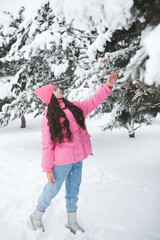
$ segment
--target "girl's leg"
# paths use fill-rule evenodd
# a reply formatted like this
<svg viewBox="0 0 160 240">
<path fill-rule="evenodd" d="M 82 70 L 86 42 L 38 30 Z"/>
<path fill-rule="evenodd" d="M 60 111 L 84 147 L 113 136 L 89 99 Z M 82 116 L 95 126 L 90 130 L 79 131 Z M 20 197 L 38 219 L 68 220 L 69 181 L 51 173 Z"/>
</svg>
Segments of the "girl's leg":
<svg viewBox="0 0 160 240">
<path fill-rule="evenodd" d="M 72 168 L 72 164 L 68 165 L 62 166 L 54 166 L 53 172 L 55 180 L 55 184 L 52 184 L 49 182 L 45 185 L 43 190 L 38 200 L 38 209 L 42 211 L 46 211 L 44 210 L 51 204 L 51 200 L 56 196 L 60 189 L 63 183 L 67 177 L 67 176 L 70 172 Z"/>
<path fill-rule="evenodd" d="M 65 183 L 66 193 L 66 197 L 65 195 L 66 200 L 66 204 L 67 212 L 75 212 L 77 209 L 77 203 L 78 199 L 79 189 L 81 183 L 82 173 L 82 162 L 84 161 L 82 161 L 72 164 L 72 168 L 66 179 Z"/>
</svg>

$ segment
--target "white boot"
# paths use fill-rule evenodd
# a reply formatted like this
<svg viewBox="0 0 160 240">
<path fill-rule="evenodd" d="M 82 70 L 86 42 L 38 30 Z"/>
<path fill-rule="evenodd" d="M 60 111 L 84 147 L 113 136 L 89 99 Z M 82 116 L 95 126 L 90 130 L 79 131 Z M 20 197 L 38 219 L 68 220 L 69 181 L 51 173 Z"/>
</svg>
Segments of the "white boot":
<svg viewBox="0 0 160 240">
<path fill-rule="evenodd" d="M 66 226 L 66 228 L 70 229 L 71 232 L 75 234 L 76 234 L 76 233 L 78 230 L 82 232 L 85 232 L 85 230 L 81 227 L 78 225 L 77 220 L 77 216 L 76 212 L 67 212 L 68 224 L 64 225 Z"/>
<path fill-rule="evenodd" d="M 30 218 L 32 225 L 32 226 L 34 230 L 41 229 L 43 230 L 41 231 L 45 231 L 44 226 L 42 222 L 42 217 L 44 213 L 44 212 L 39 210 L 37 206 L 36 209 L 34 213 L 32 214 L 31 214 Z"/>
</svg>

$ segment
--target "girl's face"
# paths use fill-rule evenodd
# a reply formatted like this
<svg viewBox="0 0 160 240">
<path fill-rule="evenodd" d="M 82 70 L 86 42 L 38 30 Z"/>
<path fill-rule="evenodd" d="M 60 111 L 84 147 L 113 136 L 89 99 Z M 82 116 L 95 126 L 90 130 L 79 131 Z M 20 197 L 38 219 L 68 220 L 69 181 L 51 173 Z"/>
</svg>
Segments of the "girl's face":
<svg viewBox="0 0 160 240">
<path fill-rule="evenodd" d="M 53 92 L 53 93 L 57 99 L 61 99 L 63 96 L 63 94 L 60 89 L 56 89 L 58 88 L 56 87 Z"/>
</svg>

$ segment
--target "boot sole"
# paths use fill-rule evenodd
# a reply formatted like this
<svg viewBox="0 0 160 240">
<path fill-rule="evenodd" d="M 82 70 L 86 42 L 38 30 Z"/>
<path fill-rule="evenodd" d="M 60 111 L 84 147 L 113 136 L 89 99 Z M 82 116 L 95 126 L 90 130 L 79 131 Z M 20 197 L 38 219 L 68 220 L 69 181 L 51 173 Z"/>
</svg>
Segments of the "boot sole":
<svg viewBox="0 0 160 240">
<path fill-rule="evenodd" d="M 70 230 L 73 234 L 77 234 L 76 233 L 73 229 L 66 225 L 65 227 Z"/>
<path fill-rule="evenodd" d="M 35 227 L 33 222 L 32 215 L 30 215 L 30 219 L 32 226 L 33 230 L 37 230 Z M 43 228 L 42 231 L 45 231 Z"/>
<path fill-rule="evenodd" d="M 30 219 L 32 226 L 33 230 L 38 230 L 34 227 L 33 218 L 32 220 L 32 215 L 30 215 Z"/>
<path fill-rule="evenodd" d="M 66 224 L 65 227 L 70 230 L 73 234 L 77 234 L 76 233 L 71 227 Z M 81 231 L 83 234 L 85 231 L 85 230 L 81 228 L 81 229 L 78 230 Z"/>
</svg>

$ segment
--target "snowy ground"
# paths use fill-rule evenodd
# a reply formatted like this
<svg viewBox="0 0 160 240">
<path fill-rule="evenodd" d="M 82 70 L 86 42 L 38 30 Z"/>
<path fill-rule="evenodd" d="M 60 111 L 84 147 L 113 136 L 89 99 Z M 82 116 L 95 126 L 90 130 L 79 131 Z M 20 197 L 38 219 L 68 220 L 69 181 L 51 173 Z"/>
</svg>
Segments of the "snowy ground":
<svg viewBox="0 0 160 240">
<path fill-rule="evenodd" d="M 3 240 L 102 240 L 155 240 L 160 239 L 160 146 L 160 118 L 155 119 L 152 126 L 142 126 L 136 133 L 136 139 L 129 139 L 125 129 L 109 131 L 105 133 L 101 133 L 98 125 L 104 121 L 87 121 L 88 131 L 92 135 L 91 139 L 93 148 L 94 157 L 91 156 L 84 161 L 83 170 L 83 178 L 80 190 L 78 209 L 78 215 L 79 223 L 85 228 L 86 232 L 73 235 L 70 231 L 63 226 L 66 222 L 65 197 L 64 199 L 65 190 L 63 186 L 60 192 L 52 202 L 51 206 L 47 209 L 43 219 L 44 224 L 47 232 L 33 231 L 29 220 L 29 215 L 34 211 L 37 199 L 47 181 L 46 174 L 41 171 L 41 146 L 40 117 L 36 119 L 32 119 L 28 116 L 27 120 L 28 126 L 26 129 L 20 129 L 18 120 L 11 123 L 8 127 L 0 129 L 0 181 L 1 185 L 0 192 L 0 239 Z"/>
</svg>

